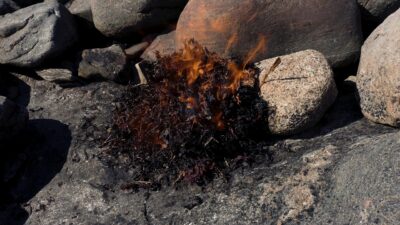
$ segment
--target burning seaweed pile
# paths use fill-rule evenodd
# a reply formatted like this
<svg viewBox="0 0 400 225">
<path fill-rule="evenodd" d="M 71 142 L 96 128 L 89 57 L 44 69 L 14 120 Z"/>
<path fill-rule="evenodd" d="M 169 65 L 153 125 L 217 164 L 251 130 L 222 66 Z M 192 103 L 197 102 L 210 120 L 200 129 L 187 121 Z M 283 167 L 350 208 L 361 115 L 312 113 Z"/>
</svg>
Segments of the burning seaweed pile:
<svg viewBox="0 0 400 225">
<path fill-rule="evenodd" d="M 149 85 L 131 86 L 120 100 L 120 107 L 115 111 L 114 125 L 110 136 L 107 142 L 110 154 L 116 157 L 123 156 L 128 159 L 126 165 L 136 168 L 133 180 L 148 183 L 162 183 L 163 179 L 170 183 L 185 181 L 192 183 L 201 183 L 218 174 L 223 174 L 236 166 L 241 162 L 250 160 L 249 154 L 262 148 L 262 141 L 266 136 L 266 118 L 267 108 L 266 103 L 260 99 L 255 70 L 245 66 L 257 52 L 257 48 L 240 64 L 232 60 L 224 59 L 212 53 L 192 40 L 187 42 L 182 50 L 169 56 L 158 56 L 157 63 L 147 63 L 144 67 L 145 72 L 148 76 Z"/>
</svg>

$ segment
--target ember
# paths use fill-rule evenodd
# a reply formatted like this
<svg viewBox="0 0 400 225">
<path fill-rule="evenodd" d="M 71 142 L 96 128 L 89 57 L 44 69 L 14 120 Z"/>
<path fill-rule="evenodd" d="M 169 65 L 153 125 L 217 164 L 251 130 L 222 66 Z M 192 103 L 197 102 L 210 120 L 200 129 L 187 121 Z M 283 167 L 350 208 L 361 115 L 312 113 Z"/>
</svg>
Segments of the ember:
<svg viewBox="0 0 400 225">
<path fill-rule="evenodd" d="M 245 69 L 248 58 L 243 60 L 244 64 L 239 64 L 232 60 L 223 59 L 192 40 L 187 42 L 181 51 L 165 57 L 158 56 L 158 63 L 147 63 L 144 67 L 145 72 L 148 76 L 149 85 L 131 86 L 128 91 L 121 99 L 121 106 L 116 110 L 113 130 L 108 142 L 111 155 L 126 155 L 132 160 L 127 164 L 136 166 L 134 181 L 144 181 L 159 182 L 160 178 L 168 177 L 169 183 L 183 180 L 193 183 L 200 183 L 215 175 L 235 167 L 238 163 L 249 160 L 248 153 L 261 149 L 262 144 L 261 140 L 265 137 L 267 105 L 259 97 L 259 93 L 255 70 L 250 68 Z M 252 51 L 248 56 L 253 58 L 256 52 Z"/>
</svg>

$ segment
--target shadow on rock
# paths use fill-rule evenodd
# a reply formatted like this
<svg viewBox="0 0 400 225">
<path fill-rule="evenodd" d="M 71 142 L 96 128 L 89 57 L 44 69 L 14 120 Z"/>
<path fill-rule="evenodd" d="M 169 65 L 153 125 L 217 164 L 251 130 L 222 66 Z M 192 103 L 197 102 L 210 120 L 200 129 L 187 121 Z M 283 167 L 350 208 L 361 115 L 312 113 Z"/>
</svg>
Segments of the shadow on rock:
<svg viewBox="0 0 400 225">
<path fill-rule="evenodd" d="M 4 143 L 0 143 L 0 224 L 23 224 L 29 215 L 20 205 L 25 203 L 33 197 L 59 173 L 66 161 L 71 142 L 71 133 L 67 125 L 63 124 L 58 121 L 45 119 L 30 120 L 27 129 L 17 137 Z"/>
<path fill-rule="evenodd" d="M 334 104 L 318 124 L 316 127 L 293 137 L 298 138 L 307 139 L 328 134 L 340 128 L 342 128 L 362 119 L 363 117 L 358 101 L 358 94 L 356 84 L 352 81 L 346 81 L 339 85 L 339 93 L 335 103 Z"/>
<path fill-rule="evenodd" d="M 12 75 L 8 73 L 3 73 L 0 77 L 0 95 L 8 98 L 12 100 L 22 106 L 28 106 L 28 105 L 30 101 L 30 97 L 31 87 L 27 84 L 15 76 Z"/>
</svg>

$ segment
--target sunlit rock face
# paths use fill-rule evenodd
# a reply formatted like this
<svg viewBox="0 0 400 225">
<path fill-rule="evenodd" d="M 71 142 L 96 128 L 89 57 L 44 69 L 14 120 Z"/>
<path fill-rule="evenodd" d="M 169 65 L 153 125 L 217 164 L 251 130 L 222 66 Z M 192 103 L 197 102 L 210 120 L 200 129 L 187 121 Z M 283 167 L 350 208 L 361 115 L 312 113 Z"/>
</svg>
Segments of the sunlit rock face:
<svg viewBox="0 0 400 225">
<path fill-rule="evenodd" d="M 111 37 L 119 37 L 126 36 L 135 32 L 139 32 L 159 26 L 164 26 L 169 24 L 173 20 L 177 19 L 180 13 L 188 0 L 165 0 L 161 1 L 157 0 L 121 0 L 117 1 L 103 0 L 93 0 L 91 3 L 94 23 L 97 29 L 105 35 Z"/>
</svg>

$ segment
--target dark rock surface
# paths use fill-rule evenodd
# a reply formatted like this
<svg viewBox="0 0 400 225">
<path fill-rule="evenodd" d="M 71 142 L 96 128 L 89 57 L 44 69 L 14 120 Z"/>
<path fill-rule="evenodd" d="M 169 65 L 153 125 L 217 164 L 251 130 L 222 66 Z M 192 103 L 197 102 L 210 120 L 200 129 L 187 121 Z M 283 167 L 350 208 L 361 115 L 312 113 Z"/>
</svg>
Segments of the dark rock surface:
<svg viewBox="0 0 400 225">
<path fill-rule="evenodd" d="M 19 9 L 19 7 L 14 1 L 10 0 L 0 0 L 0 15 L 3 15 L 9 13 L 14 12 L 14 11 Z"/>
<path fill-rule="evenodd" d="M 115 81 L 123 81 L 127 75 L 128 69 L 128 60 L 123 49 L 118 45 L 113 45 L 107 48 L 97 49 L 88 49 L 83 51 L 80 56 L 78 70 L 78 76 L 86 79 L 93 80 L 99 80 L 103 79 Z"/>
<path fill-rule="evenodd" d="M 382 21 L 389 15 L 395 11 L 400 8 L 400 0 L 358 0 L 358 2 L 361 6 L 363 10 L 363 14 L 365 18 L 365 19 L 369 20 L 378 21 Z"/>
<path fill-rule="evenodd" d="M 400 215 L 399 211 L 400 205 L 400 175 L 400 133 L 396 132 L 387 134 L 359 137 L 355 143 L 349 143 L 351 151 L 344 154 L 343 158 L 337 165 L 331 178 L 332 185 L 328 191 L 330 195 L 322 199 L 320 205 L 316 209 L 313 217 L 308 224 L 393 224 L 398 224 L 400 220 Z"/>
<path fill-rule="evenodd" d="M 77 41 L 77 34 L 74 25 L 74 21 L 68 10 L 63 6 L 55 2 L 47 2 L 33 5 L 19 10 L 13 13 L 4 15 L 0 19 L 0 64 L 6 64 L 24 67 L 34 67 L 53 57 L 57 56 L 62 53 Z"/>
<path fill-rule="evenodd" d="M 8 156 L 6 166 L 0 169 L 3 185 L 2 195 L 7 196 L 0 206 L 0 224 L 28 224 L 32 225 L 61 224 L 258 224 L 328 224 L 358 224 L 364 221 L 369 224 L 377 221 L 388 224 L 398 220 L 399 202 L 398 196 L 399 178 L 399 130 L 372 123 L 362 117 L 356 103 L 355 84 L 349 81 L 340 86 L 338 100 L 317 127 L 309 131 L 286 139 L 272 138 L 269 148 L 273 160 L 272 164 L 261 157 L 252 165 L 248 165 L 233 172 L 230 180 L 218 178 L 205 187 L 191 186 L 165 187 L 158 191 L 121 189 L 121 185 L 132 182 L 130 172 L 118 167 L 109 167 L 100 160 L 102 138 L 110 127 L 115 97 L 125 88 L 112 83 L 96 83 L 66 90 L 45 81 L 36 81 L 30 78 L 20 77 L 31 89 L 25 95 L 29 100 L 28 108 L 31 114 L 30 129 L 38 131 L 39 138 L 31 137 L 25 146 L 21 146 L 20 154 Z"/>
<path fill-rule="evenodd" d="M 37 3 L 44 2 L 43 0 L 12 0 L 16 3 L 22 8 L 32 5 Z M 54 0 L 45 0 L 48 1 L 56 1 Z"/>
<path fill-rule="evenodd" d="M 1 186 L 6 187 L 7 198 L 1 198 L 0 224 L 16 224 L 21 218 L 21 214 L 14 213 L 27 210 L 31 213 L 41 211 L 45 204 L 52 202 L 51 197 L 46 199 L 47 203 L 42 202 L 22 210 L 18 204 L 25 202 L 34 196 L 61 170 L 66 173 L 55 185 L 61 188 L 72 176 L 79 182 L 83 181 L 90 176 L 101 173 L 102 167 L 97 161 L 84 169 L 78 165 L 82 165 L 90 159 L 97 156 L 99 152 L 98 139 L 110 125 L 112 102 L 114 95 L 122 88 L 111 83 L 99 83 L 76 89 L 62 89 L 58 85 L 43 81 L 35 81 L 29 78 L 23 77 L 30 88 L 22 91 L 20 97 L 15 101 L 29 104 L 28 108 L 32 116 L 28 125 L 27 138 L 20 137 L 21 142 L 11 142 L 9 146 L 3 147 L 14 153 L 5 157 L 0 157 L 0 165 L 4 166 L 3 160 L 15 166 L 0 169 L 1 175 L 8 178 Z M 76 176 L 71 174 L 72 171 L 86 173 L 86 177 L 82 174 Z M 59 209 L 67 207 L 61 200 L 60 204 L 64 205 Z M 74 195 L 81 192 L 75 191 L 69 194 Z M 49 105 L 57 111 L 49 110 Z M 73 163 L 69 168 L 67 161 Z M 8 214 L 7 209 L 11 210 L 12 214 Z M 22 142 L 27 145 L 18 146 Z M 58 221 L 53 224 L 62 223 Z"/>
<path fill-rule="evenodd" d="M 29 116 L 27 110 L 6 97 L 0 95 L 0 141 L 7 139 L 17 134 L 25 127 Z M 1 143 L 0 146 L 1 148 Z"/>
<path fill-rule="evenodd" d="M 311 0 L 286 0 L 282 1 L 264 0 L 247 1 L 239 0 L 198 0 L 189 2 L 179 18 L 176 31 L 177 43 L 181 44 L 187 39 L 194 38 L 210 50 L 226 56 L 246 57 L 252 49 L 256 47 L 262 35 L 266 42 L 266 48 L 253 61 L 258 61 L 303 50 L 314 49 L 323 53 L 334 67 L 346 66 L 357 60 L 362 42 L 362 36 L 359 9 L 356 1 L 340 0 L 319 1 Z"/>
<path fill-rule="evenodd" d="M 91 0 L 91 5 L 93 16 L 93 20 L 96 27 L 99 30 L 105 35 L 111 37 L 119 37 L 128 35 L 134 32 L 139 32 L 159 26 L 164 26 L 169 24 L 173 20 L 177 19 L 180 13 L 187 2 L 187 0 L 122 0 L 117 1 L 101 0 Z"/>
</svg>

